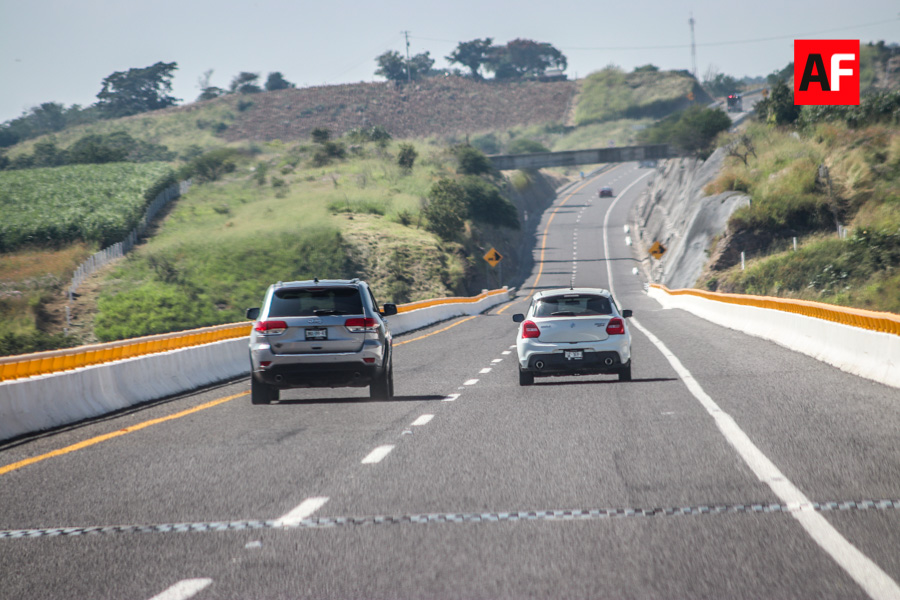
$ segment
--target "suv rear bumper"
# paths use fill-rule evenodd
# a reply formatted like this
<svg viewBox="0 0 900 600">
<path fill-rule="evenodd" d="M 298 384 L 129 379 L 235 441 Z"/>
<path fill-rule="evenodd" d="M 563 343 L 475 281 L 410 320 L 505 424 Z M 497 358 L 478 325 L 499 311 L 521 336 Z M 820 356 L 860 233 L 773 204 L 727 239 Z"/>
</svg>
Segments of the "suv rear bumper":
<svg viewBox="0 0 900 600">
<path fill-rule="evenodd" d="M 374 364 L 366 364 L 355 361 L 348 362 L 314 363 L 309 364 L 299 363 L 273 365 L 267 369 L 254 371 L 253 375 L 257 380 L 282 389 L 316 387 L 367 387 L 381 374 L 382 369 Z"/>
</svg>

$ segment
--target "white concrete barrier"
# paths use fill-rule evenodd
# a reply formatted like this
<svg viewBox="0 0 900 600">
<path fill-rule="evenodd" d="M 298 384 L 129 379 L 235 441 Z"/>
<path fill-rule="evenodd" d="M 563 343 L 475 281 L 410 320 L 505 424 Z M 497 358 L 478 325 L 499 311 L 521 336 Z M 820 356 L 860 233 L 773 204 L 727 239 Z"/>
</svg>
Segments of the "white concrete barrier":
<svg viewBox="0 0 900 600">
<path fill-rule="evenodd" d="M 711 322 L 769 340 L 827 363 L 847 372 L 891 386 L 900 388 L 900 336 L 856 327 L 798 314 L 776 310 L 721 302 L 691 295 L 674 295 L 656 287 L 650 287 L 648 294 L 662 304 L 664 308 L 680 308 Z"/>
<path fill-rule="evenodd" d="M 0 382 L 0 441 L 33 432 L 53 428 L 109 413 L 140 403 L 199 388 L 203 386 L 249 374 L 248 339 L 242 337 L 65 371 L 26 378 Z M 510 290 L 505 290 L 472 302 L 451 302 L 408 311 L 387 318 L 392 334 L 398 335 L 458 316 L 478 314 L 510 299 Z"/>
</svg>

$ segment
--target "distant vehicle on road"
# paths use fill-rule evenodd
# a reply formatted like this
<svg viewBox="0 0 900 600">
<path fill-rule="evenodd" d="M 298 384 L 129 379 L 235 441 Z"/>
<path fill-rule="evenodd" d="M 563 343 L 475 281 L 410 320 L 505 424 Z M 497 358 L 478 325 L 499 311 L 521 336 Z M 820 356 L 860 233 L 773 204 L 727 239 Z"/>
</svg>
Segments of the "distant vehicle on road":
<svg viewBox="0 0 900 600">
<path fill-rule="evenodd" d="M 261 308 L 247 308 L 246 317 L 254 321 L 249 340 L 251 376 L 251 404 L 266 404 L 279 400 L 280 389 L 331 387 L 369 387 L 372 399 L 387 400 L 393 396 L 392 352 L 392 336 L 384 317 L 397 314 L 396 304 L 385 304 L 380 311 L 368 284 L 359 280 L 313 280 L 274 284 L 269 287 Z"/>
<path fill-rule="evenodd" d="M 608 290 L 597 288 L 560 288 L 536 293 L 526 314 L 513 314 L 513 321 L 520 324 L 516 341 L 519 381 L 520 386 L 533 385 L 535 377 L 601 374 L 617 374 L 620 381 L 630 381 L 632 377 L 631 336 L 625 320 L 633 315 L 631 310 L 620 310 Z"/>
<path fill-rule="evenodd" d="M 608 186 L 603 186 L 605 187 L 601 187 L 598 193 L 598 196 L 602 198 L 603 197 L 613 197 L 614 195 L 613 190 L 612 188 Z"/>
<path fill-rule="evenodd" d="M 734 94 L 730 94 L 727 98 L 727 112 L 743 112 L 742 101 L 742 96 L 736 93 Z"/>
</svg>

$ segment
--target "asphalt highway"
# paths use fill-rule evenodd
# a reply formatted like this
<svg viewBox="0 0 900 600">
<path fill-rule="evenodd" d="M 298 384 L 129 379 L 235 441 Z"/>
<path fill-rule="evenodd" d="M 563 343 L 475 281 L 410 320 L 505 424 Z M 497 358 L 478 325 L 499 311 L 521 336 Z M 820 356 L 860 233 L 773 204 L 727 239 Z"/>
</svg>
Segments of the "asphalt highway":
<svg viewBox="0 0 900 600">
<path fill-rule="evenodd" d="M 639 258 L 626 242 L 629 209 L 653 173 L 629 162 L 562 192 L 536 225 L 533 272 L 512 301 L 476 317 L 463 317 L 395 338 L 395 399 L 373 402 L 365 389 L 293 390 L 270 406 L 251 406 L 248 378 L 0 446 L 0 599 L 85 598 L 97 599 L 416 598 L 900 598 L 900 393 L 759 339 L 708 323 L 680 310 L 665 310 L 645 294 Z M 517 385 L 512 314 L 524 311 L 533 290 L 573 285 L 612 288 L 621 308 L 633 309 L 633 382 L 619 382 L 615 376 L 540 378 L 530 388 Z M 600 199 L 597 190 L 611 184 L 617 196 Z"/>
</svg>

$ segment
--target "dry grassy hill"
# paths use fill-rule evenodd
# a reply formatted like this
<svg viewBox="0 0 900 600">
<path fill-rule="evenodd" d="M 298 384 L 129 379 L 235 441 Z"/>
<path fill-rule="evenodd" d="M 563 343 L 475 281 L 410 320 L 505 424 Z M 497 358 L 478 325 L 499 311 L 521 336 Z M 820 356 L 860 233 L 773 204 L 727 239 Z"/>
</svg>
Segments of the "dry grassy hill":
<svg viewBox="0 0 900 600">
<path fill-rule="evenodd" d="M 429 78 L 411 85 L 397 86 L 391 83 L 364 83 L 285 90 L 241 97 L 245 104 L 253 103 L 237 114 L 222 136 L 229 141 L 249 140 L 306 139 L 315 127 L 325 127 L 337 136 L 356 127 L 383 126 L 396 138 L 460 135 L 477 132 L 501 130 L 516 126 L 549 123 L 563 123 L 576 95 L 577 83 L 572 81 L 548 82 L 480 82 L 458 77 Z"/>
</svg>

